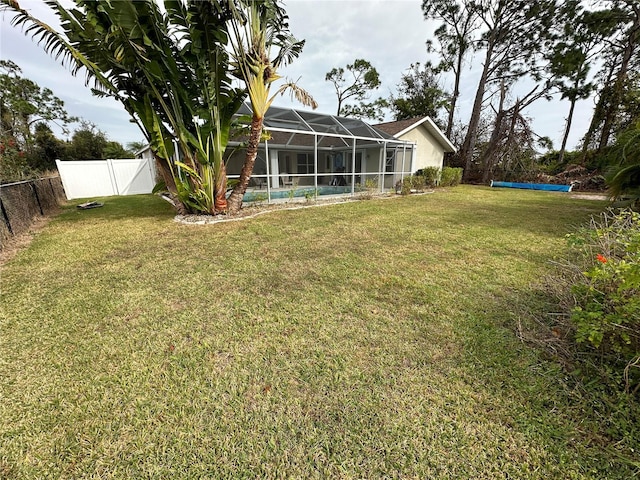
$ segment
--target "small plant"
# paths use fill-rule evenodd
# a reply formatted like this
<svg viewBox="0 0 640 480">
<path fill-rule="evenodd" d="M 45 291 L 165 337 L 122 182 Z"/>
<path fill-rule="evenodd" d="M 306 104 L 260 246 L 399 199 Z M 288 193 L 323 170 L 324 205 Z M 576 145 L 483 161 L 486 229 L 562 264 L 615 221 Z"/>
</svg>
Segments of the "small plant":
<svg viewBox="0 0 640 480">
<path fill-rule="evenodd" d="M 428 186 L 427 182 L 427 178 L 424 176 L 413 175 L 415 176 L 412 176 L 412 188 L 418 192 L 424 192 L 425 190 Z"/>
<path fill-rule="evenodd" d="M 417 174 L 408 176 L 403 179 L 400 184 L 400 193 L 403 195 L 407 195 L 411 193 L 423 192 L 427 186 L 425 179 L 427 177 Z"/>
<path fill-rule="evenodd" d="M 621 361 L 626 365 L 626 390 L 630 389 L 632 384 L 637 384 L 633 389 L 636 393 L 640 388 L 640 379 L 629 378 L 629 365 L 637 364 L 640 357 L 640 214 L 629 210 L 616 211 L 610 210 L 593 219 L 588 226 L 567 237 L 573 254 L 569 265 L 571 290 L 575 305 L 571 308 L 570 316 L 575 332 L 575 339 L 578 344 L 587 345 L 597 350 L 602 358 L 614 365 Z"/>
<path fill-rule="evenodd" d="M 439 186 L 445 187 L 448 186 L 456 186 L 460 184 L 462 180 L 463 168 L 444 167 L 441 173 Z"/>
<path fill-rule="evenodd" d="M 257 193 L 259 194 L 255 194 L 254 199 L 253 201 L 257 204 L 261 204 L 267 201 L 268 199 L 268 195 L 265 193 Z"/>
<path fill-rule="evenodd" d="M 359 193 L 358 198 L 364 200 L 372 198 L 374 193 L 377 189 L 378 183 L 376 178 L 367 178 L 364 183 L 364 189 Z"/>
<path fill-rule="evenodd" d="M 376 178 L 369 178 L 365 180 L 365 189 L 366 189 L 372 192 L 377 189 L 378 185 L 378 182 Z"/>
<path fill-rule="evenodd" d="M 314 200 L 316 192 L 315 192 L 312 190 L 305 190 L 304 192 L 304 196 L 307 203 L 311 203 Z"/>
<path fill-rule="evenodd" d="M 289 202 L 290 201 L 292 201 L 295 196 L 296 191 L 295 187 L 287 192 Z"/>
<path fill-rule="evenodd" d="M 401 195 L 409 195 L 411 192 L 413 183 L 412 176 L 408 176 L 403 179 L 401 183 L 401 187 L 400 191 Z"/>
</svg>

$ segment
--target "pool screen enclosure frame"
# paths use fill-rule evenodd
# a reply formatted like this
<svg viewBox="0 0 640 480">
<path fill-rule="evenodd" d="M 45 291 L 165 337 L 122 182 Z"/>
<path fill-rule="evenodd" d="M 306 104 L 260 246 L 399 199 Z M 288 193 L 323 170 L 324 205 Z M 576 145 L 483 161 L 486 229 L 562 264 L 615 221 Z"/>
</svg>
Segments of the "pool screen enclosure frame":
<svg viewBox="0 0 640 480">
<path fill-rule="evenodd" d="M 278 107 L 271 107 L 264 118 L 264 129 L 271 135 L 271 139 L 261 142 L 259 154 L 264 153 L 266 173 L 251 175 L 253 179 L 261 184 L 265 180 L 267 201 L 283 197 L 273 195 L 275 190 L 283 191 L 280 187 L 281 176 L 286 175 L 294 176 L 298 179 L 311 179 L 313 183 L 305 185 L 307 192 L 312 189 L 311 193 L 317 198 L 320 188 L 328 184 L 319 182 L 321 178 L 334 175 L 333 167 L 330 172 L 319 172 L 320 152 L 344 156 L 344 177 L 349 180 L 347 184 L 351 189 L 343 188 L 334 192 L 329 189 L 328 194 L 334 193 L 354 196 L 364 185 L 363 177 L 377 178 L 377 187 L 381 193 L 385 191 L 385 179 L 389 177 L 400 180 L 413 173 L 416 143 L 399 140 L 369 125 L 362 120 Z M 278 157 L 279 152 L 292 153 L 313 153 L 313 173 L 280 172 Z M 371 151 L 378 154 L 377 170 L 365 170 L 365 163 L 370 168 Z M 245 103 L 236 115 L 238 119 L 252 113 Z M 361 171 L 356 171 L 358 153 L 360 153 Z M 228 178 L 240 178 L 234 172 L 228 171 Z M 229 142 L 237 147 L 241 142 Z M 292 185 L 291 191 L 295 191 L 298 186 Z M 387 160 L 391 160 L 391 170 Z M 402 166 L 398 171 L 397 165 Z"/>
</svg>

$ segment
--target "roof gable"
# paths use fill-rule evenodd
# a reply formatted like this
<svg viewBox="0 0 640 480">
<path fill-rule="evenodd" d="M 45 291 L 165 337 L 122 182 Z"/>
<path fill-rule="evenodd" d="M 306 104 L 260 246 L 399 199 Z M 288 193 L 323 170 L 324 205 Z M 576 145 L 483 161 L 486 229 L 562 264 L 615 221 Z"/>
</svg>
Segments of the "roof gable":
<svg viewBox="0 0 640 480">
<path fill-rule="evenodd" d="M 416 117 L 404 120 L 383 123 L 374 125 L 375 128 L 380 130 L 399 139 L 400 137 L 408 132 L 417 128 L 425 128 L 436 140 L 443 147 L 445 152 L 456 152 L 456 148 L 433 121 L 428 115 L 424 117 Z"/>
<path fill-rule="evenodd" d="M 414 118 L 377 124 L 374 125 L 374 127 L 385 132 L 391 135 L 395 136 L 408 129 L 428 117 L 414 117 Z"/>
</svg>

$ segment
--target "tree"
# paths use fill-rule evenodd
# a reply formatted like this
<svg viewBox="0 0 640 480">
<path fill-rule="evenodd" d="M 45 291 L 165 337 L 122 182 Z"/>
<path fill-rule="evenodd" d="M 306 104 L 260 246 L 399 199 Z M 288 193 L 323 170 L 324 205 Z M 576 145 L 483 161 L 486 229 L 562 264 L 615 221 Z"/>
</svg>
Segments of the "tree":
<svg viewBox="0 0 640 480">
<path fill-rule="evenodd" d="M 9 60 L 0 60 L 0 142 L 6 147 L 1 159 L 4 164 L 2 170 L 4 179 L 20 179 L 29 174 L 30 169 L 53 168 L 55 157 L 37 158 L 42 151 L 37 141 L 45 142 L 44 126 L 50 131 L 49 125 L 54 123 L 65 130 L 69 124 L 78 121 L 76 117 L 69 116 L 64 107 L 64 102 L 54 95 L 50 89 L 40 87 L 34 82 L 21 76 L 22 71 L 17 64 Z M 55 142 L 49 138 L 50 147 Z M 50 150 L 48 154 L 53 154 Z"/>
<path fill-rule="evenodd" d="M 569 100 L 570 106 L 558 159 L 558 164 L 563 164 L 567 141 L 571 128 L 576 101 L 587 98 L 592 94 L 594 87 L 594 81 L 589 81 L 588 76 L 591 65 L 602 49 L 604 39 L 612 33 L 615 23 L 609 11 L 583 11 L 579 0 L 571 0 L 562 6 L 570 14 L 565 16 L 566 20 L 562 25 L 559 33 L 561 40 L 554 45 L 547 55 L 549 63 L 549 69 L 553 76 L 554 87 L 558 89 L 561 94 L 561 98 Z"/>
<path fill-rule="evenodd" d="M 603 51 L 604 66 L 600 73 L 600 82 L 602 86 L 598 94 L 598 99 L 588 131 L 583 140 L 583 162 L 586 157 L 587 151 L 590 147 L 596 147 L 598 152 L 602 152 L 609 143 L 616 130 L 616 125 L 623 102 L 625 92 L 628 88 L 629 73 L 640 68 L 640 12 L 640 4 L 635 0 L 611 0 L 608 4 L 610 8 L 610 14 L 617 27 L 607 42 L 607 46 Z"/>
<path fill-rule="evenodd" d="M 108 141 L 103 151 L 103 157 L 107 159 L 119 159 L 132 158 L 135 156 L 135 152 L 124 148 L 123 145 L 116 141 Z"/>
<path fill-rule="evenodd" d="M 636 124 L 621 133 L 613 149 L 618 152 L 619 164 L 610 169 L 607 175 L 607 184 L 610 196 L 615 199 L 619 198 L 624 195 L 629 196 L 637 203 L 640 198 L 640 115 Z"/>
<path fill-rule="evenodd" d="M 508 1 L 504 0 L 469 0 L 463 2 L 464 8 L 477 18 L 483 29 L 481 37 L 474 43 L 474 49 L 484 51 L 484 56 L 481 75 L 477 86 L 472 110 L 465 139 L 461 147 L 459 155 L 465 166 L 465 180 L 470 176 L 485 95 L 489 86 L 504 81 L 513 84 L 526 75 L 539 80 L 543 70 L 538 62 L 542 49 L 548 46 L 551 39 L 549 33 L 556 18 L 556 2 L 552 0 L 533 2 L 521 0 Z"/>
<path fill-rule="evenodd" d="M 536 153 L 536 144 L 551 142 L 546 138 L 541 138 L 536 135 L 531 128 L 529 119 L 524 116 L 523 110 L 532 103 L 546 94 L 546 90 L 537 86 L 531 89 L 525 96 L 516 99 L 512 106 L 507 106 L 508 89 L 505 81 L 502 81 L 500 90 L 498 106 L 494 109 L 495 117 L 492 134 L 480 157 L 482 176 L 482 182 L 486 183 L 497 175 L 504 179 L 515 174 L 524 175 L 531 173 Z"/>
<path fill-rule="evenodd" d="M 56 137 L 50 127 L 45 123 L 42 122 L 35 125 L 33 140 L 33 145 L 31 151 L 28 156 L 27 160 L 29 167 L 36 171 L 54 170 L 56 167 L 55 160 L 65 158 L 66 154 L 66 143 Z"/>
<path fill-rule="evenodd" d="M 136 153 L 144 149 L 147 145 L 144 141 L 133 141 L 135 142 L 131 142 L 127 143 L 126 147 L 129 152 L 133 155 L 135 156 Z"/>
<path fill-rule="evenodd" d="M 245 90 L 233 86 L 227 48 L 229 30 L 238 19 L 234 12 L 253 3 L 248 0 L 207 1 L 187 0 L 164 0 L 162 9 L 152 0 L 130 1 L 93 1 L 75 0 L 78 8 L 66 9 L 59 3 L 54 1 L 48 3 L 62 22 L 62 32 L 57 32 L 22 9 L 15 0 L 0 0 L 16 14 L 11 23 L 21 26 L 43 44 L 46 51 L 72 66 L 74 74 L 84 67 L 89 79 L 94 80 L 94 93 L 118 99 L 141 128 L 156 155 L 159 168 L 178 206 L 179 213 L 197 212 L 218 213 L 227 211 L 226 195 L 227 180 L 223 154 L 227 144 L 233 118 L 246 96 Z M 277 23 L 284 18 L 280 15 L 269 25 L 273 32 L 268 39 L 276 39 L 283 25 Z"/>
<path fill-rule="evenodd" d="M 364 119 L 368 119 L 380 121 L 384 120 L 385 114 L 385 110 L 389 108 L 390 104 L 386 99 L 380 97 L 370 103 L 361 102 L 355 105 L 344 105 L 341 116 Z"/>
<path fill-rule="evenodd" d="M 443 23 L 433 32 L 441 47 L 437 50 L 441 57 L 441 61 L 437 68 L 441 71 L 452 71 L 454 75 L 454 87 L 451 95 L 446 128 L 446 138 L 451 138 L 454 122 L 455 111 L 460 93 L 460 85 L 464 60 L 475 43 L 474 35 L 478 28 L 478 17 L 475 9 L 471 7 L 470 2 L 459 2 L 455 0 L 423 0 L 422 8 L 426 19 L 438 19 Z M 430 40 L 427 44 L 429 50 L 434 50 L 433 45 Z"/>
<path fill-rule="evenodd" d="M 379 98 L 373 102 L 366 102 L 370 97 L 371 91 L 378 89 L 381 84 L 377 70 L 365 59 L 356 59 L 353 64 L 349 64 L 344 68 L 334 68 L 326 74 L 325 79 L 333 84 L 336 92 L 338 102 L 336 115 L 341 116 L 351 115 L 361 118 L 381 119 L 385 117 L 382 111 L 387 105 L 384 99 Z M 349 98 L 357 102 L 356 106 L 344 104 Z"/>
<path fill-rule="evenodd" d="M 430 63 L 425 64 L 423 68 L 419 62 L 411 65 L 408 72 L 404 73 L 398 88 L 398 96 L 391 98 L 390 102 L 396 120 L 402 120 L 422 116 L 429 116 L 440 126 L 444 124 L 439 113 L 450 109 L 450 96 L 441 88 L 439 80 Z"/>
<path fill-rule="evenodd" d="M 25 178 L 29 173 L 29 169 L 25 153 L 18 145 L 16 141 L 13 137 L 0 138 L 0 184 Z"/>
<path fill-rule="evenodd" d="M 61 155 L 58 157 L 66 160 L 92 160 L 109 159 L 132 158 L 136 153 L 126 149 L 118 142 L 110 140 L 105 132 L 101 130 L 93 123 L 86 121 L 81 121 L 80 127 L 75 130 L 70 140 L 66 145 Z"/>
<path fill-rule="evenodd" d="M 41 87 L 34 82 L 21 76 L 22 71 L 18 65 L 9 60 L 0 60 L 0 94 L 1 128 L 3 133 L 13 136 L 25 149 L 31 143 L 35 124 L 40 123 L 53 123 L 64 129 L 70 124 L 78 121 L 76 117 L 69 116 L 64 107 L 64 102 L 54 95 L 50 89 Z"/>
<path fill-rule="evenodd" d="M 82 121 L 80 127 L 75 130 L 67 146 L 65 159 L 72 160 L 97 160 L 105 158 L 103 153 L 108 144 L 106 133 L 98 129 L 96 125 L 86 121 Z"/>
<path fill-rule="evenodd" d="M 317 105 L 308 93 L 292 82 L 285 83 L 271 95 L 271 85 L 280 78 L 276 69 L 297 57 L 303 48 L 304 41 L 297 41 L 288 30 L 287 17 L 284 10 L 275 2 L 267 0 L 253 0 L 243 4 L 234 5 L 230 2 L 233 13 L 233 18 L 230 38 L 233 51 L 235 73 L 245 84 L 251 103 L 252 114 L 245 160 L 238 181 L 228 199 L 229 211 L 234 212 L 239 210 L 253 170 L 263 129 L 264 117 L 276 96 L 290 90 L 298 101 L 315 109 Z M 271 47 L 275 47 L 276 54 L 271 58 Z"/>
</svg>

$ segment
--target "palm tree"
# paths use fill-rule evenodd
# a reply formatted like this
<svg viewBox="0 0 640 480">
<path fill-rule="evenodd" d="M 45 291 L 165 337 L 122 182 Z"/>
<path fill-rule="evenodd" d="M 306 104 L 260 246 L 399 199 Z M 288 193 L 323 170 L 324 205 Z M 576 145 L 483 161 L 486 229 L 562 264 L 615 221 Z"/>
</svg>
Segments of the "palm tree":
<svg viewBox="0 0 640 480">
<path fill-rule="evenodd" d="M 233 87 L 229 69 L 229 58 L 226 48 L 228 41 L 228 27 L 234 23 L 235 1 L 164 0 L 162 9 L 154 0 L 99 0 L 93 1 L 75 0 L 77 8 L 66 9 L 56 0 L 46 2 L 62 22 L 62 32 L 56 31 L 21 8 L 16 0 L 0 0 L 4 5 L 3 9 L 15 12 L 12 23 L 34 37 L 48 53 L 71 66 L 73 75 L 84 68 L 88 81 L 94 81 L 93 93 L 118 99 L 140 127 L 155 153 L 159 169 L 176 201 L 179 213 L 200 212 L 212 214 L 226 211 L 226 194 L 227 182 L 223 154 L 227 144 L 233 116 L 247 95 L 243 89 Z"/>
<path fill-rule="evenodd" d="M 274 0 L 246 0 L 244 1 L 228 1 L 227 4 L 233 15 L 229 28 L 236 76 L 244 82 L 251 102 L 252 118 L 245 160 L 238 182 L 229 196 L 228 203 L 229 212 L 233 213 L 239 210 L 254 166 L 263 129 L 264 116 L 277 95 L 289 90 L 298 101 L 315 109 L 318 105 L 309 94 L 292 82 L 288 82 L 279 87 L 273 95 L 270 92 L 272 84 L 281 78 L 277 73 L 278 67 L 289 62 L 298 56 L 302 49 L 305 41 L 297 41 L 288 30 L 287 17 L 284 10 Z M 270 57 L 272 46 L 277 50 L 275 57 Z"/>
</svg>

